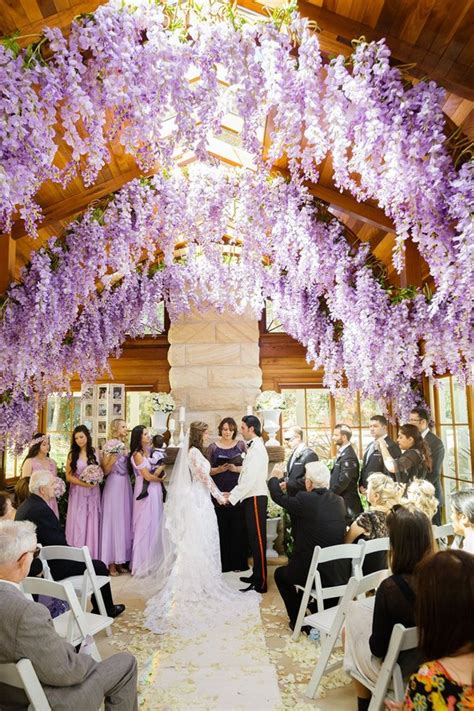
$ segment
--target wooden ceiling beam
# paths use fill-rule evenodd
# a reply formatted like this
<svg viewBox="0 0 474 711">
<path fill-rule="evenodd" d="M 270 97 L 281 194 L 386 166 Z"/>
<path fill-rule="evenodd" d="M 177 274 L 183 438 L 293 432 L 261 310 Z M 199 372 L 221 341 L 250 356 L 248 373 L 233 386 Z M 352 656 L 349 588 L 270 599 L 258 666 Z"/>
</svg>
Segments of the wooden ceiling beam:
<svg viewBox="0 0 474 711">
<path fill-rule="evenodd" d="M 318 37 L 321 49 L 324 53 L 332 55 L 338 53 L 348 56 L 352 50 L 350 44 L 351 40 L 364 36 L 368 41 L 377 40 L 384 36 L 391 51 L 393 58 L 404 64 L 417 64 L 410 72 L 411 76 L 418 78 L 426 76 L 457 95 L 474 101 L 474 75 L 468 66 L 456 61 L 447 74 L 437 66 L 440 60 L 439 55 L 387 33 L 381 33 L 375 28 L 313 4 L 304 0 L 299 0 L 298 9 L 301 15 L 316 22 L 321 29 Z M 264 15 L 268 14 L 265 8 L 266 3 L 255 0 L 238 0 L 238 4 L 257 13 Z M 274 8 L 276 3 L 271 3 Z"/>
</svg>

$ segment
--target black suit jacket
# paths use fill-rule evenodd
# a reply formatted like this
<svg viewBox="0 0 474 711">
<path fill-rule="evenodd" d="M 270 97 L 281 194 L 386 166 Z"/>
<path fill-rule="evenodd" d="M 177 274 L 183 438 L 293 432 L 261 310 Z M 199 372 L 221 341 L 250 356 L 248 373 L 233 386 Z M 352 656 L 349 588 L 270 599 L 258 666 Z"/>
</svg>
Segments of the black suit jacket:
<svg viewBox="0 0 474 711">
<path fill-rule="evenodd" d="M 293 573 L 295 579 L 301 580 L 307 575 L 315 546 L 326 547 L 343 543 L 345 534 L 345 507 L 341 497 L 326 489 L 314 489 L 310 492 L 300 491 L 294 497 L 282 492 L 277 478 L 273 477 L 268 481 L 268 485 L 272 499 L 296 518 L 297 524 L 293 553 L 288 565 L 288 571 Z M 350 563 L 346 561 L 336 561 L 323 564 L 320 570 L 323 586 L 343 584 L 350 578 Z"/>
<path fill-rule="evenodd" d="M 287 483 L 287 493 L 290 495 L 296 495 L 300 491 L 304 491 L 305 489 L 304 479 L 305 473 L 305 467 L 307 463 L 318 461 L 318 456 L 314 450 L 308 447 L 303 449 L 295 456 L 290 455 L 288 462 L 292 466 L 287 471 L 288 480 Z"/>
<path fill-rule="evenodd" d="M 355 517 L 363 511 L 358 491 L 359 463 L 355 450 L 350 444 L 342 452 L 338 454 L 331 472 L 330 487 L 331 491 L 339 495 L 343 498 L 346 508 L 346 521 L 349 525 Z"/>
<path fill-rule="evenodd" d="M 431 470 L 427 472 L 426 479 L 434 485 L 436 497 L 439 501 L 441 506 L 442 500 L 441 476 L 444 457 L 445 455 L 445 448 L 441 439 L 435 435 L 432 431 L 428 431 L 424 438 L 424 441 L 429 448 L 432 461 Z"/>
<path fill-rule="evenodd" d="M 389 472 L 384 465 L 383 458 L 380 451 L 369 445 L 366 450 L 363 457 L 360 472 L 359 485 L 365 489 L 367 489 L 367 482 L 368 478 L 372 473 L 379 472 L 391 477 L 394 478 L 393 473 Z M 387 436 L 386 435 L 385 440 L 390 456 L 395 459 L 401 456 L 401 450 L 397 443 Z M 372 450 L 369 457 L 366 455 Z"/>
</svg>

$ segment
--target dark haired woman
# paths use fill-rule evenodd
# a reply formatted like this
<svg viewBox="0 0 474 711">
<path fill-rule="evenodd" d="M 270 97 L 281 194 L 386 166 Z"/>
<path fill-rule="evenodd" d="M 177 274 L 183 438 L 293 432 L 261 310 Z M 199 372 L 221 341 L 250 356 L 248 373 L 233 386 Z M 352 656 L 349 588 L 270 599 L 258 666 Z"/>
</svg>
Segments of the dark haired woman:
<svg viewBox="0 0 474 711">
<path fill-rule="evenodd" d="M 234 419 L 226 416 L 218 425 L 219 437 L 215 443 L 211 443 L 207 450 L 206 455 L 211 464 L 210 473 L 216 485 L 221 492 L 230 492 L 237 485 L 242 463 L 242 455 L 246 450 L 246 444 L 241 440 L 237 440 L 237 425 Z M 219 532 L 222 572 L 247 570 L 248 566 L 247 552 L 248 548 L 244 515 L 241 503 L 234 506 L 222 506 L 216 503 L 216 513 Z"/>
<path fill-rule="evenodd" d="M 151 439 L 146 426 L 138 425 L 131 431 L 130 450 L 128 457 L 129 474 L 135 476 L 135 486 L 133 498 L 133 510 L 132 521 L 133 537 L 131 561 L 131 570 L 132 574 L 140 577 L 148 575 L 157 567 L 162 558 L 161 535 L 163 520 L 163 490 L 160 478 L 164 470 L 164 466 L 157 467 L 152 474 L 150 460 L 147 454 L 149 450 Z M 150 482 L 147 498 L 136 499 L 142 490 L 144 480 Z"/>
<path fill-rule="evenodd" d="M 49 471 L 55 476 L 57 476 L 57 466 L 55 461 L 49 457 L 50 447 L 50 437 L 42 433 L 36 433 L 32 440 L 27 454 L 23 462 L 21 472 L 21 479 L 28 478 L 36 471 Z M 47 503 L 57 516 L 59 517 L 58 505 L 55 497 L 52 497 Z M 19 498 L 26 498 L 23 494 L 23 482 L 18 487 Z"/>
<path fill-rule="evenodd" d="M 258 597 L 253 594 L 243 596 L 225 583 L 222 575 L 217 522 L 211 495 L 224 506 L 226 499 L 216 486 L 210 474 L 210 464 L 204 455 L 208 437 L 208 426 L 203 421 L 191 422 L 187 438 L 180 450 L 171 475 L 165 507 L 165 524 L 163 532 L 163 561 L 156 571 L 154 579 L 159 592 L 147 602 L 145 626 L 158 634 L 172 630 L 189 637 L 213 626 L 218 619 L 234 620 L 251 609 L 257 614 L 258 608 Z"/>
<path fill-rule="evenodd" d="M 459 490 L 453 494 L 451 498 L 452 511 L 451 518 L 455 535 L 461 538 L 461 543 L 458 545 L 465 551 L 474 554 L 474 488 Z"/>
<path fill-rule="evenodd" d="M 100 549 L 100 539 L 99 535 L 101 507 L 101 497 L 99 484 L 82 481 L 81 476 L 87 466 L 92 465 L 99 466 L 89 430 L 85 425 L 79 425 L 73 430 L 70 450 L 66 463 L 66 478 L 69 483 L 68 505 L 65 532 L 67 541 L 70 546 L 79 547 L 87 545 L 92 559 L 99 559 Z"/>
<path fill-rule="evenodd" d="M 14 520 L 15 516 L 16 510 L 13 505 L 12 498 L 8 492 L 4 491 L 0 491 L 0 521 L 9 520 Z"/>
<path fill-rule="evenodd" d="M 396 458 L 392 458 L 388 450 L 386 442 L 382 437 L 375 441 L 383 457 L 384 465 L 388 471 L 395 475 L 396 480 L 404 484 L 410 483 L 414 478 L 425 479 L 428 473 L 431 469 L 431 458 L 429 450 L 417 427 L 411 424 L 405 424 L 400 427 L 397 439 L 399 445 L 402 452 L 401 456 Z"/>
<path fill-rule="evenodd" d="M 344 667 L 347 671 L 356 670 L 375 685 L 379 674 L 382 661 L 387 652 L 394 625 L 400 623 L 407 627 L 415 627 L 415 597 L 413 576 L 417 564 L 434 551 L 434 543 L 431 523 L 427 516 L 410 504 L 404 506 L 395 506 L 388 514 L 386 520 L 390 543 L 389 560 L 392 574 L 381 583 L 376 593 L 373 614 L 367 600 L 354 601 L 346 618 Z M 404 676 L 416 669 L 421 661 L 418 649 L 401 653 L 399 661 Z M 370 691 L 358 681 L 354 681 L 357 693 L 359 711 L 367 709 L 370 702 Z"/>
</svg>

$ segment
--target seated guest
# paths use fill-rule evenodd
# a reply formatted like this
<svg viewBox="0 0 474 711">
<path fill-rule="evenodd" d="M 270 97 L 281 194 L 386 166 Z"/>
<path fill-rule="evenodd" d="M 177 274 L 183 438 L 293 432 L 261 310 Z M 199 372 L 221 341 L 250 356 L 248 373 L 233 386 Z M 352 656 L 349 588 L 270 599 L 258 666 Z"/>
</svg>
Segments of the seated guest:
<svg viewBox="0 0 474 711">
<path fill-rule="evenodd" d="M 390 455 L 386 442 L 383 438 L 379 438 L 376 444 L 379 448 L 383 458 L 385 468 L 390 472 L 394 474 L 397 481 L 406 484 L 410 483 L 415 478 L 427 479 L 432 466 L 430 452 L 423 438 L 414 424 L 405 424 L 400 427 L 397 439 L 399 446 L 402 451 L 401 456 L 394 458 Z"/>
<path fill-rule="evenodd" d="M 430 482 L 423 479 L 414 479 L 409 485 L 406 493 L 406 497 L 408 501 L 414 504 L 416 508 L 424 513 L 432 521 L 438 509 L 438 501 L 435 495 L 435 486 Z"/>
<path fill-rule="evenodd" d="M 345 537 L 345 543 L 357 543 L 361 540 L 369 540 L 388 537 L 386 518 L 392 507 L 400 503 L 404 487 L 394 482 L 392 478 L 381 473 L 372 473 L 367 480 L 367 499 L 371 508 L 359 515 L 352 524 Z M 365 559 L 363 565 L 363 574 L 367 575 L 387 567 L 385 550 L 368 554 Z"/>
<path fill-rule="evenodd" d="M 411 504 L 396 507 L 386 516 L 390 542 L 389 561 L 392 574 L 382 582 L 376 591 L 374 610 L 363 600 L 352 601 L 346 618 L 344 667 L 346 671 L 356 670 L 375 686 L 382 662 L 387 652 L 394 625 L 400 623 L 406 627 L 415 627 L 415 597 L 413 577 L 416 565 L 427 556 L 433 553 L 434 543 L 431 523 L 425 514 L 419 511 Z M 405 676 L 413 672 L 418 666 L 421 660 L 418 650 L 411 650 L 400 654 L 399 663 Z M 371 695 L 369 689 L 354 679 L 357 694 L 359 711 L 368 709 Z"/>
<path fill-rule="evenodd" d="M 358 488 L 359 464 L 356 453 L 350 442 L 352 435 L 352 430 L 347 424 L 340 424 L 335 427 L 333 435 L 333 441 L 338 446 L 339 450 L 331 472 L 330 485 L 331 491 L 339 495 L 343 498 L 346 508 L 346 524 L 349 526 L 357 515 L 363 512 L 363 508 L 359 497 Z"/>
<path fill-rule="evenodd" d="M 410 677 L 403 708 L 409 710 L 434 708 L 439 709 L 474 709 L 474 557 L 467 552 L 450 550 L 440 552 L 421 562 L 416 570 L 416 594 L 415 617 L 419 633 L 419 646 L 426 662 Z"/>
<path fill-rule="evenodd" d="M 28 574 L 37 545 L 34 524 L 30 522 L 2 521 L 0 525 L 0 664 L 13 663 L 25 658 L 30 660 L 52 709 L 68 711 L 99 709 L 105 697 L 105 708 L 117 711 L 130 711 L 137 708 L 137 660 L 129 653 L 118 653 L 101 662 L 94 661 L 88 654 L 76 654 L 74 647 L 57 634 L 48 611 L 44 605 L 29 600 L 20 589 L 19 584 Z M 26 709 L 29 703 L 23 690 L 0 683 L 1 710 Z M 57 521 L 57 518 L 45 501 L 45 505 Z"/>
<path fill-rule="evenodd" d="M 12 498 L 9 493 L 5 491 L 0 491 L 0 520 L 13 520 L 15 517 L 15 509 L 12 502 Z"/>
<path fill-rule="evenodd" d="M 373 441 L 369 444 L 364 453 L 361 464 L 359 483 L 359 491 L 366 496 L 368 483 L 368 477 L 373 473 L 380 473 L 389 474 L 388 470 L 385 469 L 382 456 L 379 447 L 375 445 L 376 441 L 380 438 L 384 439 L 391 457 L 396 458 L 401 455 L 401 451 L 397 443 L 392 440 L 388 435 L 388 420 L 382 415 L 375 415 L 370 418 L 369 428 Z"/>
<path fill-rule="evenodd" d="M 455 535 L 461 537 L 461 546 L 464 551 L 474 554 L 474 488 L 459 490 L 451 496 L 452 509 L 451 522 L 452 520 Z"/>
<path fill-rule="evenodd" d="M 19 507 L 14 518 L 18 521 L 32 521 L 36 526 L 36 533 L 38 541 L 42 546 L 59 545 L 68 546 L 64 532 L 57 517 L 50 508 L 48 504 L 55 487 L 55 477 L 48 471 L 33 473 L 29 480 L 29 487 L 30 495 Z M 48 562 L 53 580 L 61 580 L 67 577 L 84 574 L 86 564 L 73 561 L 58 559 Z M 101 588 L 101 590 L 107 612 L 110 617 L 116 617 L 124 611 L 125 606 L 120 604 L 114 606 L 110 584 L 108 583 Z M 108 576 L 108 571 L 107 567 L 102 561 L 93 560 L 94 569 L 97 575 Z M 99 614 L 94 595 L 92 597 L 92 612 Z"/>
<path fill-rule="evenodd" d="M 294 497 L 283 493 L 276 475 L 268 480 L 268 485 L 272 499 L 296 518 L 297 526 L 293 554 L 288 565 L 275 569 L 275 581 L 288 613 L 291 628 L 293 629 L 298 615 L 302 593 L 295 588 L 296 583 L 304 586 L 315 546 L 326 547 L 343 543 L 345 530 L 345 509 L 343 499 L 329 490 L 330 472 L 323 462 L 311 462 L 306 465 L 305 484 L 305 491 L 300 491 Z M 343 584 L 348 580 L 350 573 L 349 561 L 338 561 L 324 564 L 319 569 L 323 586 L 329 586 Z"/>
</svg>

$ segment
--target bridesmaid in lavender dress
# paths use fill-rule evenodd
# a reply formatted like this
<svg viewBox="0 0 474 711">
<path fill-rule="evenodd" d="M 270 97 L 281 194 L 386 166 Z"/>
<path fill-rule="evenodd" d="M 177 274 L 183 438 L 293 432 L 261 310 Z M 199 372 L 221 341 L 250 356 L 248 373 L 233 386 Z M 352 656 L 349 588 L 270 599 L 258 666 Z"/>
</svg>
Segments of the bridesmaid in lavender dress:
<svg viewBox="0 0 474 711">
<path fill-rule="evenodd" d="M 164 466 L 157 467 L 152 475 L 150 468 L 150 460 L 147 455 L 151 439 L 147 429 L 142 424 L 133 428 L 131 435 L 129 461 L 129 472 L 135 474 L 135 483 L 133 507 L 133 540 L 131 566 L 132 575 L 141 577 L 150 574 L 152 570 L 156 568 L 162 556 L 163 492 L 159 477 L 164 470 Z M 142 492 L 143 479 L 149 481 L 148 496 L 137 501 L 137 496 Z"/>
<path fill-rule="evenodd" d="M 66 464 L 66 478 L 70 485 L 69 489 L 68 506 L 65 531 L 68 544 L 74 547 L 88 546 L 92 559 L 99 559 L 99 550 L 100 546 L 99 531 L 101 504 L 100 488 L 98 484 L 91 484 L 80 479 L 81 474 L 87 465 L 92 464 L 98 465 L 98 463 L 89 430 L 85 425 L 79 425 L 73 430 L 71 447 Z"/>
<path fill-rule="evenodd" d="M 29 478 L 34 471 L 49 471 L 55 476 L 57 476 L 57 466 L 55 461 L 49 457 L 50 445 L 50 437 L 42 433 L 37 433 L 34 436 L 27 454 L 23 462 L 21 472 L 21 479 Z M 52 497 L 47 503 L 56 515 L 59 517 L 58 505 L 55 497 Z"/>
<path fill-rule="evenodd" d="M 128 469 L 128 460 L 126 447 L 124 443 L 128 435 L 126 422 L 119 418 L 113 420 L 110 425 L 109 435 L 111 439 L 105 444 L 103 452 L 102 465 L 106 478 L 102 499 L 101 548 L 100 558 L 109 568 L 110 575 L 115 576 L 126 570 L 121 567 L 131 560 L 132 538 L 132 489 Z M 120 447 L 120 441 L 124 447 L 115 453 Z M 109 452 L 114 449 L 114 453 Z"/>
</svg>

